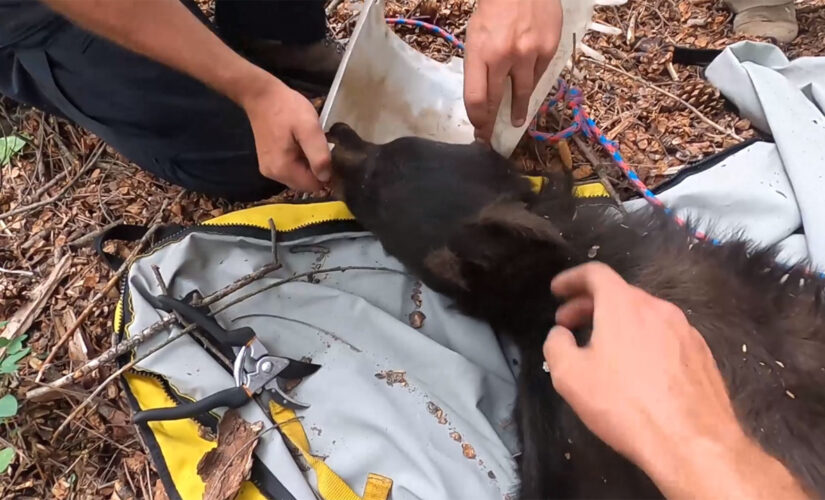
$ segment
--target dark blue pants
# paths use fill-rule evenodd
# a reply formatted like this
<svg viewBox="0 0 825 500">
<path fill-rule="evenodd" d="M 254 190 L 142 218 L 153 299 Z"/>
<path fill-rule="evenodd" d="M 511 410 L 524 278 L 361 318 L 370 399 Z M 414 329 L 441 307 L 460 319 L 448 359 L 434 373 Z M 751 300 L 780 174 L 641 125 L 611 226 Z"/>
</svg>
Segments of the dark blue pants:
<svg viewBox="0 0 825 500">
<path fill-rule="evenodd" d="M 66 118 L 90 130 L 140 167 L 168 181 L 194 191 L 238 201 L 259 199 L 279 192 L 283 186 L 262 176 L 258 170 L 253 135 L 245 113 L 231 101 L 189 77 L 118 46 L 65 21 L 43 23 L 44 30 L 31 30 L 25 38 L 0 47 L 0 93 L 14 100 Z M 306 43 L 323 39 L 326 29 L 322 0 L 216 0 L 216 30 L 229 42 L 241 34 L 293 43 Z M 183 0 L 204 22 L 208 23 L 191 0 Z M 5 9 L 2 16 L 14 15 L 14 9 Z"/>
</svg>

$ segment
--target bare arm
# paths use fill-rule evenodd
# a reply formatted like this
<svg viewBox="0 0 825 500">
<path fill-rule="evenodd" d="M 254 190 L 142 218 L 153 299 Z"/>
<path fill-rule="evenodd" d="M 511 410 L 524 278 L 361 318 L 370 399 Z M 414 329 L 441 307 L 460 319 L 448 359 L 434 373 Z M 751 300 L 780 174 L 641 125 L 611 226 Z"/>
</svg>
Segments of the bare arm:
<svg viewBox="0 0 825 500">
<path fill-rule="evenodd" d="M 231 99 L 246 110 L 254 132 L 261 173 L 292 187 L 310 191 L 320 188 L 319 180 L 326 181 L 330 158 L 325 139 L 313 107 L 308 101 L 264 70 L 250 63 L 227 46 L 178 0 L 41 0 L 53 9 L 84 28 L 124 47 L 191 76 Z"/>
<path fill-rule="evenodd" d="M 602 264 L 592 263 L 562 273 L 552 283 L 553 293 L 567 300 L 556 314 L 557 325 L 549 334 L 544 351 L 554 386 L 591 431 L 646 472 L 664 495 L 670 498 L 791 499 L 807 498 L 801 486 L 783 465 L 746 436 L 735 416 L 723 378 L 704 339 L 677 307 L 628 284 L 610 268 Z M 585 348 L 578 348 L 570 330 L 591 325 L 593 329 L 590 343 Z"/>
<path fill-rule="evenodd" d="M 758 499 L 770 500 L 779 498 L 796 500 L 808 498 L 796 480 L 782 464 L 763 450 L 754 442 L 745 436 L 738 427 L 732 428 L 729 436 L 716 440 L 708 436 L 692 436 L 690 441 L 675 442 L 672 436 L 661 441 L 668 449 L 651 448 L 644 459 L 639 460 L 641 467 L 668 498 L 703 498 Z"/>
</svg>

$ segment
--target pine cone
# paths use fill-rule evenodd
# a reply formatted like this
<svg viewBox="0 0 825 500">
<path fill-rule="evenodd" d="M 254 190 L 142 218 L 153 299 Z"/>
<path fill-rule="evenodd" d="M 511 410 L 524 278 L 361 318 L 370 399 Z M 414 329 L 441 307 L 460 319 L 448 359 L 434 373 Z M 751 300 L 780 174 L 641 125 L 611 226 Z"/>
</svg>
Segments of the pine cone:
<svg viewBox="0 0 825 500">
<path fill-rule="evenodd" d="M 637 64 L 639 73 L 648 78 L 661 76 L 665 73 L 667 64 L 671 62 L 673 57 L 673 47 L 660 38 L 654 37 L 642 38 L 635 46 L 633 56 Z"/>
<path fill-rule="evenodd" d="M 719 91 L 713 86 L 702 80 L 683 82 L 678 88 L 674 88 L 673 93 L 680 98 L 693 106 L 703 113 L 710 115 L 716 113 L 722 109 L 724 102 Z M 682 104 L 669 98 L 662 108 L 665 112 L 675 111 L 683 108 Z"/>
</svg>

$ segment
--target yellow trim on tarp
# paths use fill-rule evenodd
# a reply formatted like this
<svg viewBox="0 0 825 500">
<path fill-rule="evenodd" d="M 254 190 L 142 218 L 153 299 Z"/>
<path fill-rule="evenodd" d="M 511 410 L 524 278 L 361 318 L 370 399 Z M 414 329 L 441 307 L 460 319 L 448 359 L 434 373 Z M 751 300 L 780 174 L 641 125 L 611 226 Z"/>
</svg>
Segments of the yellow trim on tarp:
<svg viewBox="0 0 825 500">
<path fill-rule="evenodd" d="M 204 498 L 205 484 L 197 472 L 197 465 L 205 454 L 217 446 L 217 442 L 202 438 L 199 426 L 193 419 L 181 419 L 179 420 L 149 422 L 148 425 L 155 439 L 170 477 L 181 497 L 186 500 Z M 130 370 L 124 376 L 134 397 L 138 402 L 142 409 L 158 408 L 175 406 L 176 402 L 169 397 L 159 380 Z M 246 500 L 264 500 L 265 498 L 253 483 L 246 481 L 241 488 L 242 498 Z"/>
<path fill-rule="evenodd" d="M 250 481 L 244 481 L 241 486 L 240 490 L 234 500 L 267 500 L 267 497 L 261 493 L 261 491 Z"/>
<path fill-rule="evenodd" d="M 116 308 L 114 313 L 114 317 L 113 326 L 115 332 L 120 332 L 123 320 L 123 305 L 124 297 L 121 295 L 116 303 Z"/>
<path fill-rule="evenodd" d="M 547 179 L 541 176 L 523 176 L 531 182 L 533 190 L 537 193 L 543 188 Z"/>
<path fill-rule="evenodd" d="M 339 201 L 328 201 L 315 203 L 299 204 L 279 203 L 254 207 L 233 212 L 205 221 L 202 225 L 249 225 L 264 228 L 269 228 L 269 220 L 273 219 L 279 231 L 291 231 L 296 229 L 326 222 L 344 220 L 355 220 L 354 216 L 345 204 Z M 525 176 L 531 183 L 535 191 L 539 192 L 547 180 L 543 177 L 537 176 Z"/>
<path fill-rule="evenodd" d="M 318 491 L 324 500 L 362 500 L 337 474 L 331 470 L 323 460 L 317 458 L 310 453 L 310 448 L 308 439 L 302 425 L 293 410 L 278 405 L 270 401 L 270 413 L 283 434 L 300 452 L 307 463 L 315 472 Z"/>
<path fill-rule="evenodd" d="M 203 225 L 231 225 L 236 224 L 257 226 L 263 228 L 269 228 L 269 220 L 273 219 L 279 231 L 289 231 L 316 224 L 339 220 L 354 220 L 355 218 L 344 203 L 336 201 L 302 204 L 271 204 L 232 212 L 204 222 Z"/>
<path fill-rule="evenodd" d="M 609 197 L 609 194 L 604 186 L 599 181 L 585 184 L 574 186 L 574 196 L 580 198 Z"/>
</svg>

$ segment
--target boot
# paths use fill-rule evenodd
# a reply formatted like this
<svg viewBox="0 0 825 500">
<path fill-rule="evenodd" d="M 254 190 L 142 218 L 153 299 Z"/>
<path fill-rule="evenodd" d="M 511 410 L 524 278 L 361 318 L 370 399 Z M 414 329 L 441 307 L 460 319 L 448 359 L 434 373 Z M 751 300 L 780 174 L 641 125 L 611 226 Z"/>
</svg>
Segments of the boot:
<svg viewBox="0 0 825 500">
<path fill-rule="evenodd" d="M 275 75 L 286 82 L 297 82 L 322 87 L 326 89 L 330 87 L 342 60 L 344 49 L 342 45 L 332 39 L 324 39 L 308 45 L 287 45 L 276 41 L 266 40 L 246 40 L 241 43 L 241 51 L 250 61 Z"/>
<path fill-rule="evenodd" d="M 726 5 L 735 14 L 734 23 L 734 32 L 738 34 L 771 38 L 782 43 L 792 42 L 798 34 L 798 27 L 795 9 L 793 1 L 783 0 L 725 0 Z"/>
</svg>

